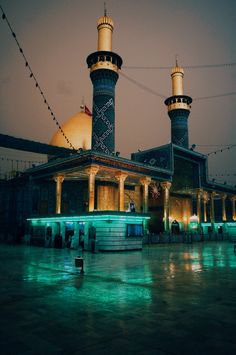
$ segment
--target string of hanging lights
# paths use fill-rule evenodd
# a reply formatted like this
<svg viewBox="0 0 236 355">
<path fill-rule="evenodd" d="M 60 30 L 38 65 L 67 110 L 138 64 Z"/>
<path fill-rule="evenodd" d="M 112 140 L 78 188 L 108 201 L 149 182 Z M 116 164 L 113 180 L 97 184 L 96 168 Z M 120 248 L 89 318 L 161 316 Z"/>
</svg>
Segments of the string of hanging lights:
<svg viewBox="0 0 236 355">
<path fill-rule="evenodd" d="M 163 99 L 167 99 L 167 95 L 162 95 L 164 94 L 159 93 L 152 89 L 148 87 L 139 81 L 133 78 L 132 78 L 126 74 L 125 74 L 122 72 L 120 72 L 120 75 L 140 88 L 147 92 Z M 235 95 L 236 95 L 236 90 L 235 92 L 231 92 L 214 95 L 210 96 L 198 97 L 193 98 L 194 103 L 195 102 L 209 99 L 213 99 L 217 98 L 230 96 Z"/>
<path fill-rule="evenodd" d="M 160 93 L 159 93 L 152 89 L 148 87 L 142 83 L 138 81 L 137 80 L 130 77 L 122 72 L 119 73 L 119 74 L 132 83 L 136 85 L 147 92 L 152 94 L 163 99 L 165 99 L 168 97 L 164 95 Z"/>
<path fill-rule="evenodd" d="M 226 177 L 232 177 L 236 176 L 236 173 L 222 173 L 224 174 L 220 173 L 215 173 L 217 174 L 209 174 L 209 176 L 224 177 L 228 176 Z"/>
<path fill-rule="evenodd" d="M 0 4 L 0 8 L 2 13 L 2 19 L 5 20 L 8 26 L 22 56 L 24 60 L 26 68 L 29 70 L 30 76 L 35 82 L 35 86 L 39 91 L 44 103 L 47 107 L 53 120 L 58 127 L 69 146 L 74 150 L 76 150 L 67 137 L 64 132 L 60 124 L 50 106 L 40 85 L 27 59 L 15 33 L 1 5 Z M 140 88 L 151 94 L 156 96 L 162 99 L 166 99 L 168 97 L 160 93 L 159 93 L 133 78 L 130 77 L 122 72 L 120 72 L 120 75 Z M 183 67 L 186 69 L 196 69 L 219 68 L 227 68 L 236 66 L 235 61 L 230 63 L 209 64 L 195 65 L 189 65 Z M 172 66 L 125 66 L 122 68 L 127 69 L 172 69 Z M 200 101 L 208 99 L 212 99 L 222 97 L 231 96 L 236 94 L 236 92 L 229 92 L 216 95 L 202 97 L 198 97 L 194 98 L 194 101 Z M 235 147 L 236 145 L 232 144 L 224 148 L 219 149 L 206 154 L 208 156 L 215 154 L 221 153 L 224 151 L 229 150 Z"/>
<path fill-rule="evenodd" d="M 236 144 L 231 144 L 233 145 L 228 146 L 225 148 L 219 149 L 215 151 L 213 151 L 205 155 L 209 156 L 214 154 L 215 155 L 219 153 L 221 153 L 227 150 L 229 150 L 235 147 L 236 147 Z"/>
<path fill-rule="evenodd" d="M 45 163 L 45 161 L 41 161 L 27 160 L 17 159 L 11 158 L 0 156 L 0 160 L 5 161 L 15 162 L 19 163 L 32 164 L 41 164 Z"/>
<path fill-rule="evenodd" d="M 22 56 L 25 63 L 25 66 L 28 70 L 30 75 L 28 76 L 35 82 L 35 86 L 38 90 L 43 100 L 43 101 L 47 108 L 50 114 L 52 119 L 58 127 L 61 133 L 69 146 L 74 150 L 76 150 L 64 132 L 51 107 L 50 106 L 48 101 L 32 69 L 30 64 L 29 63 L 19 42 L 15 32 L 14 32 L 12 27 L 5 12 L 4 11 L 1 5 L 0 4 L 0 8 L 2 13 L 2 19 L 6 22 L 9 29 L 15 41 L 21 55 Z"/>
<path fill-rule="evenodd" d="M 236 66 L 236 64 L 235 62 L 231 62 L 231 63 L 210 64 L 194 65 L 185 65 L 184 68 L 187 69 L 201 69 L 218 68 L 229 68 L 235 66 Z M 123 66 L 124 69 L 135 69 L 152 70 L 171 70 L 173 66 Z"/>
</svg>

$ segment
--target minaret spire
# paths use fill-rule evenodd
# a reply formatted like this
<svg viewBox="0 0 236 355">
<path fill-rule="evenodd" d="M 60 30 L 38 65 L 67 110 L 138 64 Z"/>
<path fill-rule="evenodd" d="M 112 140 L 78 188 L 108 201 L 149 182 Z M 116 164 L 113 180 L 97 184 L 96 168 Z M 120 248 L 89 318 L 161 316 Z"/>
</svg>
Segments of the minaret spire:
<svg viewBox="0 0 236 355">
<path fill-rule="evenodd" d="M 166 99 L 165 103 L 168 107 L 168 114 L 171 120 L 171 142 L 177 145 L 182 146 L 185 148 L 189 148 L 188 127 L 188 117 L 190 113 L 192 98 L 188 96 L 184 95 L 183 82 L 184 72 L 183 68 L 178 65 L 178 60 L 176 55 L 175 61 L 175 65 L 172 69 L 171 73 L 172 85 L 172 96 Z"/>
<path fill-rule="evenodd" d="M 106 18 L 107 14 L 106 2 L 104 2 L 104 15 Z"/>
<path fill-rule="evenodd" d="M 100 51 L 112 51 L 112 38 L 114 26 L 113 20 L 108 16 L 107 17 L 107 12 L 105 7 L 104 10 L 104 16 L 100 17 L 98 20 L 97 26 L 98 34 L 98 43 L 97 50 Z"/>
<path fill-rule="evenodd" d="M 175 58 L 176 67 L 178 67 L 178 53 L 177 55 L 176 53 Z"/>
</svg>

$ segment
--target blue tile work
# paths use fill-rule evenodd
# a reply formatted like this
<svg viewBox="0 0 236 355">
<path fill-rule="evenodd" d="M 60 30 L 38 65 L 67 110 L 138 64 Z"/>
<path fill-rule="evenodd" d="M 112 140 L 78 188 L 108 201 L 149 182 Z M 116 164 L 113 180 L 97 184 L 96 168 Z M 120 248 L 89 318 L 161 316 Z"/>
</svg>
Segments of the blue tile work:
<svg viewBox="0 0 236 355">
<path fill-rule="evenodd" d="M 154 167 L 158 167 L 158 168 L 171 170 L 173 169 L 172 154 L 172 146 L 170 144 L 159 147 L 156 147 L 148 150 L 142 151 L 136 153 L 132 153 L 131 159 L 135 161 L 141 162 L 145 164 L 148 164 Z"/>
<path fill-rule="evenodd" d="M 178 109 L 170 111 L 169 110 L 168 114 L 171 120 L 171 142 L 177 145 L 187 148 L 189 148 L 188 126 L 188 118 L 190 111 L 182 109 Z"/>
<path fill-rule="evenodd" d="M 106 69 L 99 69 L 91 72 L 90 76 L 93 84 L 93 109 L 92 132 L 92 150 L 99 151 L 108 154 L 112 154 L 115 150 L 115 85 L 118 78 L 118 74 L 114 71 Z"/>
</svg>

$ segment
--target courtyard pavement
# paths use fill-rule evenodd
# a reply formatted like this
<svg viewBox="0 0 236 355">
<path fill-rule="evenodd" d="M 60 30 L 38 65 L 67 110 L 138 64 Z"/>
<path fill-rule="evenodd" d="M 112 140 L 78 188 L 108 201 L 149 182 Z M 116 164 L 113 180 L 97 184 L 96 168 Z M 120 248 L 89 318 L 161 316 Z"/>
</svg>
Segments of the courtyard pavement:
<svg viewBox="0 0 236 355">
<path fill-rule="evenodd" d="M 0 245 L 0 260 L 1 264 L 0 283 L 0 353 L 4 355 L 33 354 L 68 354 L 72 355 L 81 354 L 155 354 L 192 355 L 217 354 L 232 355 L 236 354 L 236 255 L 233 250 L 233 244 L 228 242 L 207 242 L 190 244 L 151 245 L 144 247 L 143 251 L 112 253 L 83 254 L 85 265 L 85 274 L 81 275 L 74 265 L 74 259 L 79 251 L 66 249 L 49 249 L 37 247 Z"/>
</svg>

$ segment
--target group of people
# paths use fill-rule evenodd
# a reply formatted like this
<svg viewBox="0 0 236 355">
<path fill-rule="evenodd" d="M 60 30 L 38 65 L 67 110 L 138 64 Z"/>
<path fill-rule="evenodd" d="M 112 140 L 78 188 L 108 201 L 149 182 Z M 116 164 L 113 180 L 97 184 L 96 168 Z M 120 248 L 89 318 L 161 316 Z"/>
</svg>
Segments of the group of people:
<svg viewBox="0 0 236 355">
<path fill-rule="evenodd" d="M 81 229 L 79 232 L 79 236 L 77 240 L 73 230 L 70 230 L 66 232 L 65 238 L 65 242 L 63 242 L 63 239 L 61 234 L 57 233 L 54 238 L 54 244 L 52 241 L 52 233 L 51 229 L 47 229 L 46 233 L 45 242 L 45 247 L 52 247 L 57 248 L 59 249 L 64 247 L 64 246 L 70 249 L 78 249 L 79 246 L 80 247 L 84 250 L 84 233 Z"/>
<path fill-rule="evenodd" d="M 54 240 L 54 247 L 57 248 L 62 248 L 62 243 L 63 245 L 62 240 L 62 236 L 60 234 L 56 234 Z"/>
</svg>

